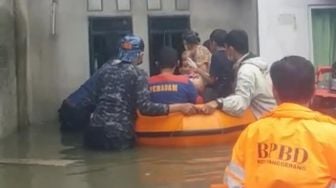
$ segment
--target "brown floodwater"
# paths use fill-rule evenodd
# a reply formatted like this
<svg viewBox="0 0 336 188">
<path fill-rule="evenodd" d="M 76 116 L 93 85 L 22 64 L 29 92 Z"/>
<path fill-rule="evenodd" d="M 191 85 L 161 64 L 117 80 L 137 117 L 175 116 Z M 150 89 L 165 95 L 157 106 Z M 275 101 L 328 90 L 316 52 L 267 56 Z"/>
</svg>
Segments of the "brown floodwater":
<svg viewBox="0 0 336 188">
<path fill-rule="evenodd" d="M 137 147 L 130 150 L 119 152 L 104 152 L 90 151 L 83 148 L 81 142 L 81 134 L 71 134 L 61 135 L 58 130 L 58 125 L 48 125 L 34 126 L 27 130 L 15 134 L 5 139 L 0 142 L 0 188 L 102 188 L 158 188 L 204 188 L 209 187 L 209 184 L 222 182 L 224 169 L 229 160 L 231 150 L 231 146 L 219 146 L 184 148 L 159 148 Z"/>
</svg>

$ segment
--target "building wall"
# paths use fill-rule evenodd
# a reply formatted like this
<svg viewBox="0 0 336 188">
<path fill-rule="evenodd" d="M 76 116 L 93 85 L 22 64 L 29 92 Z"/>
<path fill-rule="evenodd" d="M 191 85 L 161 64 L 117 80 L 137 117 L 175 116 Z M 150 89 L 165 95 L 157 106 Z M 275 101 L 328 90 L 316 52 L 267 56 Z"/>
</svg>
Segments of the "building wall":
<svg viewBox="0 0 336 188">
<path fill-rule="evenodd" d="M 191 25 L 193 29 L 200 33 L 200 35 L 203 41 L 207 39 L 212 31 L 216 28 L 222 28 L 228 31 L 235 29 L 242 29 L 247 31 L 249 35 L 250 48 L 253 53 L 258 53 L 258 39 L 257 35 L 258 31 L 257 0 L 213 0 L 209 1 L 199 0 L 191 0 Z"/>
<path fill-rule="evenodd" d="M 28 47 L 27 49 L 28 41 L 28 23 L 27 25 L 28 17 L 27 6 L 29 0 L 14 0 L 14 7 L 16 15 L 15 16 L 15 27 L 16 61 L 17 96 L 18 110 L 18 123 L 19 129 L 27 127 L 29 124 L 28 120 L 27 87 L 27 53 Z"/>
<path fill-rule="evenodd" d="M 336 1 L 332 0 L 258 0 L 259 24 L 259 44 L 261 56 L 272 62 L 273 62 L 287 55 L 299 55 L 307 58 L 313 61 L 313 53 L 312 51 L 310 19 L 309 6 L 330 5 L 336 5 Z"/>
<path fill-rule="evenodd" d="M 14 23 L 15 21 L 12 1 L 8 0 L 0 0 L 0 138 L 5 136 L 14 131 L 17 127 L 17 100 L 16 83 L 15 46 L 15 42 L 14 35 L 15 27 Z"/>
<path fill-rule="evenodd" d="M 105 16 L 132 15 L 134 32 L 144 38 L 145 45 L 148 46 L 148 36 L 147 19 L 148 15 L 161 15 L 190 14 L 191 23 L 191 27 L 198 32 L 199 32 L 203 41 L 207 39 L 211 31 L 216 28 L 223 28 L 227 30 L 235 28 L 240 28 L 245 29 L 250 32 L 251 48 L 256 51 L 257 47 L 257 37 L 255 37 L 257 32 L 256 3 L 251 4 L 251 0 L 190 0 L 190 11 L 175 11 L 175 0 L 162 0 L 162 11 L 147 11 L 147 4 L 145 0 L 132 0 L 132 12 L 120 12 L 116 10 L 115 1 L 104 0 L 104 12 L 87 12 L 86 0 L 59 1 L 57 11 L 57 35 L 54 37 L 50 36 L 50 30 L 51 0 L 30 0 L 28 7 L 29 26 L 28 61 L 28 72 L 27 76 L 28 88 L 28 107 L 29 117 L 32 124 L 43 123 L 50 121 L 55 121 L 57 116 L 57 109 L 61 103 L 61 101 L 89 77 L 89 53 L 88 30 L 88 16 Z M 142 67 L 148 71 L 148 47 L 145 52 L 145 59 Z M 246 10 L 246 13 L 237 15 L 242 10 Z"/>
</svg>

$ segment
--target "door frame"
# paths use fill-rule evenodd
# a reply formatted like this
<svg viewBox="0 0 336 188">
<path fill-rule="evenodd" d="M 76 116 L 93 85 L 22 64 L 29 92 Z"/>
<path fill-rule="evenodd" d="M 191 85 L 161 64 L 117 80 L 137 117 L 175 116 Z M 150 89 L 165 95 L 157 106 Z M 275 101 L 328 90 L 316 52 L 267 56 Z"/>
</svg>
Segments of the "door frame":
<svg viewBox="0 0 336 188">
<path fill-rule="evenodd" d="M 152 42 L 151 34 L 156 32 L 152 32 L 151 25 L 151 18 L 187 18 L 187 26 L 186 30 L 191 29 L 191 18 L 190 13 L 186 13 L 182 12 L 184 13 L 174 14 L 159 13 L 153 14 L 155 13 L 150 14 L 149 13 L 147 17 L 148 23 L 147 27 L 148 29 L 148 46 L 149 52 L 148 50 L 149 64 L 149 74 L 152 75 L 152 67 L 151 69 L 152 63 L 152 54 L 151 54 L 153 46 L 152 48 L 151 44 Z M 182 30 L 176 30 L 176 32 L 180 32 Z M 171 31 L 173 31 L 172 29 Z"/>
</svg>

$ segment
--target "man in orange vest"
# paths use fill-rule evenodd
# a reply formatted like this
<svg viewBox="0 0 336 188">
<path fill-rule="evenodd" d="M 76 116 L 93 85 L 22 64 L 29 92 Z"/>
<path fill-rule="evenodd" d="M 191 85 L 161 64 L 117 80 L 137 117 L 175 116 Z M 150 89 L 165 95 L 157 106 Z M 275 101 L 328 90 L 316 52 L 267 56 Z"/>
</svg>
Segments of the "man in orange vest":
<svg viewBox="0 0 336 188">
<path fill-rule="evenodd" d="M 336 187 L 336 121 L 329 117 L 313 111 L 307 107 L 311 100 L 315 89 L 315 79 L 314 68 L 311 62 L 302 57 L 294 56 L 288 56 L 274 63 L 271 68 L 271 76 L 273 83 L 273 93 L 279 105 L 275 110 L 258 121 L 250 125 L 243 131 L 234 147 L 231 161 L 225 171 L 224 182 L 228 187 L 233 188 L 245 187 L 252 188 L 287 188 L 291 187 L 300 188 L 315 188 Z"/>
</svg>

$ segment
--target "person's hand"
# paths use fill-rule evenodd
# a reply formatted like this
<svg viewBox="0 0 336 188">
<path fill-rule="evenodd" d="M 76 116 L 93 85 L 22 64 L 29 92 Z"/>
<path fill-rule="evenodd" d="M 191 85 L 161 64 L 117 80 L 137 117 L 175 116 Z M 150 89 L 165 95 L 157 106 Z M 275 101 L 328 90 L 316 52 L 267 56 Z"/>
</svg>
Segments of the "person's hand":
<svg viewBox="0 0 336 188">
<path fill-rule="evenodd" d="M 206 74 L 208 73 L 201 68 L 199 67 L 191 69 L 194 71 L 192 72 L 195 72 L 197 74 L 202 74 L 200 75 L 205 74 Z"/>
<path fill-rule="evenodd" d="M 181 104 L 180 111 L 182 113 L 185 115 L 192 115 L 197 113 L 197 109 L 194 104 L 188 103 L 184 104 Z"/>
<path fill-rule="evenodd" d="M 192 68 L 192 71 L 197 74 L 201 73 L 200 72 L 200 70 L 197 66 L 196 68 Z"/>
<path fill-rule="evenodd" d="M 211 114 L 215 112 L 215 111 L 218 107 L 218 103 L 215 101 L 211 101 L 207 103 L 201 108 L 202 113 L 207 114 Z"/>
</svg>

